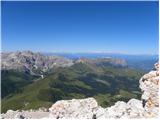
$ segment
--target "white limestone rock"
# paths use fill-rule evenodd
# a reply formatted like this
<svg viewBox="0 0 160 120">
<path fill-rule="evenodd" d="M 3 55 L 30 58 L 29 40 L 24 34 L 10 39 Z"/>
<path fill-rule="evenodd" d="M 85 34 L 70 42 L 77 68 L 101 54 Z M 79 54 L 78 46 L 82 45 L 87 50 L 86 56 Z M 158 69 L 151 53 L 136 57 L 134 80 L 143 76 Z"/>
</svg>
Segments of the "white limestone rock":
<svg viewBox="0 0 160 120">
<path fill-rule="evenodd" d="M 96 118 L 97 119 L 98 118 L 103 119 L 101 118 L 105 118 L 104 113 L 105 113 L 105 109 L 100 106 L 96 107 L 93 111 L 93 115 L 92 118 Z"/>
<path fill-rule="evenodd" d="M 143 105 L 145 110 L 143 114 L 144 114 L 144 117 L 151 118 L 158 117 L 159 113 L 159 93 L 158 95 L 159 91 L 159 65 L 157 62 L 155 65 L 155 70 L 153 70 L 147 74 L 144 75 L 140 80 L 140 87 L 142 91 L 142 95 L 141 97 L 144 104 Z"/>
<path fill-rule="evenodd" d="M 128 106 L 127 111 L 127 116 L 130 118 L 142 118 L 143 116 L 144 109 L 142 105 L 142 101 L 136 99 L 133 99 L 129 100 L 130 101 L 126 104 L 128 105 L 127 108 Z"/>
<path fill-rule="evenodd" d="M 8 110 L 7 113 L 3 114 L 1 114 L 1 118 L 4 119 L 36 119 L 45 118 L 49 118 L 49 112 L 39 111 L 38 110 L 34 111 L 18 111 Z"/>
<path fill-rule="evenodd" d="M 120 118 L 125 115 L 127 107 L 127 104 L 126 103 L 122 101 L 119 101 L 115 103 L 115 105 L 108 108 L 106 108 L 106 110 L 104 114 L 105 118 Z"/>
<path fill-rule="evenodd" d="M 90 119 L 94 116 L 94 112 L 93 112 L 96 108 L 97 110 L 98 105 L 95 99 L 93 98 L 89 98 L 85 99 L 79 99 L 65 100 L 61 100 L 52 105 L 53 106 L 49 109 L 50 113 L 50 118 L 67 118 L 65 119 L 70 118 L 90 118 Z"/>
<path fill-rule="evenodd" d="M 129 100 L 127 103 L 126 103 L 122 101 L 119 101 L 115 103 L 116 104 L 110 107 L 106 108 L 106 110 L 104 114 L 105 118 L 141 118 L 143 117 L 143 113 L 144 109 L 142 106 L 142 102 L 140 100 L 134 99 Z"/>
</svg>

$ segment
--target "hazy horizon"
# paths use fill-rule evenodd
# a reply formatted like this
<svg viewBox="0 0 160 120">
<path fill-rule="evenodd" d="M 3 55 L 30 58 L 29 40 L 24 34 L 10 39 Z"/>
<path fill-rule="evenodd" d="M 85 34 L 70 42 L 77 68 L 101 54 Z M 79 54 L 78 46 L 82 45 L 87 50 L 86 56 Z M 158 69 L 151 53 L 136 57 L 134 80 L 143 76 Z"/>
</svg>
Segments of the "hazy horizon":
<svg viewBox="0 0 160 120">
<path fill-rule="evenodd" d="M 110 54 L 125 55 L 145 55 L 154 56 L 158 56 L 159 54 L 160 53 L 155 54 L 151 54 L 139 53 L 133 53 L 135 54 L 127 53 L 114 52 L 100 51 L 91 51 L 83 52 L 85 51 L 80 52 L 82 51 L 77 52 L 71 51 L 66 51 L 68 52 L 63 51 L 59 52 L 60 51 L 41 51 L 27 50 L 14 50 L 10 51 L 6 50 L 8 51 L 4 50 L 2 50 L 0 51 L 5 53 L 6 52 L 20 52 L 29 51 L 37 53 L 52 54 L 52 53 L 55 54 L 53 53 L 57 54 L 55 53 L 60 54 Z"/>
</svg>

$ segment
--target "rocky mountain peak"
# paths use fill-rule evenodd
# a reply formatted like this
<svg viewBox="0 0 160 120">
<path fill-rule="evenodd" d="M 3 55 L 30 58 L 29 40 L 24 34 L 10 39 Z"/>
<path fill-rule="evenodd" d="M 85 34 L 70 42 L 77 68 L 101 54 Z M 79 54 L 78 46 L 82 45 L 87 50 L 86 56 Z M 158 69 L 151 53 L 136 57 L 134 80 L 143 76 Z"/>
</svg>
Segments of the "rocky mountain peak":
<svg viewBox="0 0 160 120">
<path fill-rule="evenodd" d="M 33 75 L 38 75 L 42 74 L 42 73 L 54 68 L 55 67 L 62 67 L 71 66 L 73 64 L 72 60 L 67 59 L 59 56 L 47 56 L 40 53 L 36 53 L 31 51 L 19 51 L 15 52 L 3 52 L 1 53 L 2 63 L 1 61 L 2 70 L 15 70 L 27 72 Z"/>
</svg>

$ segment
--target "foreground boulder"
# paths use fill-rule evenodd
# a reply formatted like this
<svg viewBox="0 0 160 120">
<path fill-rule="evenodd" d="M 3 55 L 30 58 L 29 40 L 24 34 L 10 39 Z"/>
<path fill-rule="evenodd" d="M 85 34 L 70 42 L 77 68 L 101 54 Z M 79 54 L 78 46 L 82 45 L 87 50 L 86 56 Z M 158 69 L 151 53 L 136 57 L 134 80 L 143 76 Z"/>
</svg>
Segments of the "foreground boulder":
<svg viewBox="0 0 160 120">
<path fill-rule="evenodd" d="M 50 114 L 50 118 L 91 118 L 96 117 L 94 113 L 96 113 L 98 106 L 98 104 L 94 98 L 89 98 L 85 99 L 80 99 L 66 100 L 62 100 L 57 102 L 53 105 L 51 106 L 53 107 L 49 108 Z"/>
<path fill-rule="evenodd" d="M 49 118 L 66 118 L 64 119 L 73 118 L 83 118 L 88 119 L 105 118 L 138 118 L 143 117 L 144 108 L 142 107 L 142 103 L 140 100 L 132 99 L 127 103 L 120 101 L 116 102 L 115 105 L 107 108 L 104 108 L 100 107 L 94 98 L 89 98 L 85 99 L 81 99 L 65 100 L 59 101 L 54 104 L 49 110 L 50 110 L 50 113 Z"/>
<path fill-rule="evenodd" d="M 30 110 L 31 111 L 20 111 L 16 110 L 18 111 L 8 110 L 5 114 L 1 114 L 1 119 L 33 119 L 48 118 L 49 116 L 49 112 L 42 111 L 38 110 L 34 111 Z"/>
<path fill-rule="evenodd" d="M 108 108 L 107 107 L 104 115 L 104 118 L 141 118 L 143 117 L 143 113 L 144 109 L 142 106 L 142 102 L 139 100 L 135 99 L 131 99 L 128 103 L 122 102 L 124 101 L 119 101 L 115 103 L 115 105 Z"/>
</svg>

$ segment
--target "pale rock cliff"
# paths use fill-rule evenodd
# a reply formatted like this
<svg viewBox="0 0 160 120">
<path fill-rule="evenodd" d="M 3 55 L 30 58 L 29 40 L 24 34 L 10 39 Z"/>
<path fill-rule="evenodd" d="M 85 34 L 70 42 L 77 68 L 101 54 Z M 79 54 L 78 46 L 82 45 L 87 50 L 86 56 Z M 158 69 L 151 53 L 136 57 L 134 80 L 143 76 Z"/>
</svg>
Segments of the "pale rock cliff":
<svg viewBox="0 0 160 120">
<path fill-rule="evenodd" d="M 147 74 L 144 75 L 140 80 L 140 87 L 143 93 L 142 94 L 142 99 L 144 110 L 145 108 L 144 115 L 146 117 L 153 117 L 158 116 L 159 112 L 159 65 L 157 62 L 155 65 L 155 69 L 151 71 Z"/>
<path fill-rule="evenodd" d="M 57 67 L 68 67 L 72 65 L 73 65 L 73 61 L 69 59 L 63 57 L 57 56 L 48 56 L 40 53 L 36 53 L 31 51 L 18 51 L 16 52 L 2 52 L 1 55 L 1 69 L 4 70 L 16 70 L 25 72 L 29 73 L 33 75 L 37 75 L 42 77 L 43 78 L 41 75 L 45 72 L 46 72 Z"/>
</svg>

